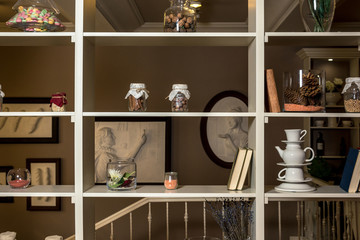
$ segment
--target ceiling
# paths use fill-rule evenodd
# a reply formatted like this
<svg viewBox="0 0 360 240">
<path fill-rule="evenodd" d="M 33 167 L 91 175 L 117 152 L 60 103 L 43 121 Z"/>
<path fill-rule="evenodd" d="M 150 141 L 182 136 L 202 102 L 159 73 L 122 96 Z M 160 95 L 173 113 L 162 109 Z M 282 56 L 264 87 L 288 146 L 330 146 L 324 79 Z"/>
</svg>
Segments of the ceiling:
<svg viewBox="0 0 360 240">
<path fill-rule="evenodd" d="M 97 11 L 96 17 L 97 27 L 96 31 L 109 31 L 109 28 L 116 31 L 162 31 L 163 12 L 170 6 L 169 0 L 158 0 L 154 1 L 146 0 L 96 0 Z M 225 28 L 230 25 L 246 27 L 248 15 L 248 1 L 244 0 L 202 0 L 203 6 L 200 10 L 199 32 L 203 29 L 200 26 L 213 24 L 211 26 L 221 23 Z M 304 31 L 299 12 L 298 1 L 292 0 L 265 0 L 265 31 Z M 332 31 L 360 31 L 360 0 L 337 0 L 337 7 L 335 13 L 334 22 Z M 71 26 L 75 22 L 74 0 L 55 0 L 56 3 L 61 13 L 59 19 Z M 0 0 L 0 22 L 5 22 L 15 13 L 12 7 L 16 2 L 16 0 Z M 234 28 L 234 31 L 241 31 L 240 28 Z M 211 31 L 211 28 L 203 28 L 207 31 Z M 104 24 L 104 20 L 110 24 Z M 106 28 L 101 27 L 106 25 Z M 213 30 L 218 31 L 219 29 Z"/>
</svg>

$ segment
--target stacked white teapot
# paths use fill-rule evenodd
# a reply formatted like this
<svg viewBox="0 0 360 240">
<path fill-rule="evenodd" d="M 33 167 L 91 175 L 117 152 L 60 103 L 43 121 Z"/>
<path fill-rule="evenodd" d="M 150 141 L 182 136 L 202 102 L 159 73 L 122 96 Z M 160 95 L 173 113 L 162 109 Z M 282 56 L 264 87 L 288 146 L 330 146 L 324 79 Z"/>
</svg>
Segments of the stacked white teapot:
<svg viewBox="0 0 360 240">
<path fill-rule="evenodd" d="M 303 139 L 307 132 L 306 130 L 296 129 L 286 129 L 285 132 L 288 140 L 283 140 L 282 142 L 286 143 L 286 148 L 287 149 L 283 150 L 278 146 L 275 147 L 279 153 L 284 162 L 276 164 L 278 165 L 286 167 L 278 173 L 278 179 L 276 180 L 283 182 L 278 186 L 274 189 L 278 191 L 293 192 L 304 192 L 313 191 L 316 189 L 307 183 L 313 179 L 309 178 L 304 178 L 304 174 L 303 167 L 310 165 L 315 156 L 312 148 L 308 147 L 304 149 L 301 148 L 301 143 L 305 142 Z M 311 158 L 306 159 L 305 153 L 308 149 L 311 153 Z"/>
</svg>

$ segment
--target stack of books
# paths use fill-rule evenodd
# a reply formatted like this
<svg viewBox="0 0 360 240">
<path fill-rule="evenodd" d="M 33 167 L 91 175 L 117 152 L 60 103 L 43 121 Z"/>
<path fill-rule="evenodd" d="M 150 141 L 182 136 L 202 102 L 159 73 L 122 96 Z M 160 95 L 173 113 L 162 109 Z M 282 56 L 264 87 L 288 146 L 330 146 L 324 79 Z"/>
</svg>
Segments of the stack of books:
<svg viewBox="0 0 360 240">
<path fill-rule="evenodd" d="M 340 183 L 340 187 L 344 190 L 350 193 L 352 193 L 359 192 L 360 172 L 360 150 L 352 148 L 350 148 L 346 161 Z"/>
<path fill-rule="evenodd" d="M 233 163 L 232 167 L 227 186 L 228 190 L 242 190 L 244 187 L 245 180 L 249 169 L 253 151 L 252 149 L 246 148 L 245 149 L 239 148 L 235 159 Z"/>
</svg>

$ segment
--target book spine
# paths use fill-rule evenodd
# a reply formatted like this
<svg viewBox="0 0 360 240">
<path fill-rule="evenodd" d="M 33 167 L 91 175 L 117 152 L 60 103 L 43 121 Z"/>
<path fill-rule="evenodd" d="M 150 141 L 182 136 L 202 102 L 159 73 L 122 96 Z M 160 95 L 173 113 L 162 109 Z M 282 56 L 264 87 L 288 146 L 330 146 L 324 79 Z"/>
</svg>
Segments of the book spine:
<svg viewBox="0 0 360 240">
<path fill-rule="evenodd" d="M 277 90 L 274 76 L 273 69 L 268 69 L 266 70 L 267 88 L 269 102 L 270 112 L 280 112 L 280 108 Z"/>
</svg>

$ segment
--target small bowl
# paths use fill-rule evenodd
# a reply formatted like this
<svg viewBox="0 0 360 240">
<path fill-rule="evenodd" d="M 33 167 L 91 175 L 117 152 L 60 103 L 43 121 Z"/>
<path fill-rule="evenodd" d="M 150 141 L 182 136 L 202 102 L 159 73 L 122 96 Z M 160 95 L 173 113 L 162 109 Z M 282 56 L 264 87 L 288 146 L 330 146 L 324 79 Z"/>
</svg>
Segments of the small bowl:
<svg viewBox="0 0 360 240">
<path fill-rule="evenodd" d="M 31 179 L 31 175 L 28 169 L 24 168 L 20 168 L 16 169 L 12 169 L 8 172 L 7 177 L 7 181 L 11 188 L 18 189 L 23 189 L 28 187 L 30 183 Z"/>
<path fill-rule="evenodd" d="M 352 125 L 352 121 L 348 120 L 343 120 L 342 123 L 343 127 L 351 127 Z"/>
</svg>

